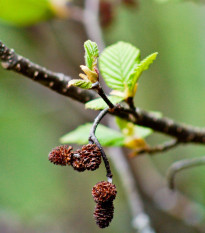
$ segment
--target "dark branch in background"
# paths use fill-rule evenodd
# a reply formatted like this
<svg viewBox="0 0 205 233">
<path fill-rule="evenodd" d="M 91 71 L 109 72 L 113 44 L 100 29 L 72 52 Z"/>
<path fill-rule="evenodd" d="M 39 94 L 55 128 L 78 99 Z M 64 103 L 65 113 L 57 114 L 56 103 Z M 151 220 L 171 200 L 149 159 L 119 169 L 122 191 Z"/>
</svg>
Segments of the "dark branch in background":
<svg viewBox="0 0 205 233">
<path fill-rule="evenodd" d="M 2 65 L 4 69 L 12 70 L 29 78 L 65 96 L 69 97 L 82 103 L 85 103 L 96 98 L 96 94 L 92 91 L 83 90 L 79 88 L 73 87 L 68 87 L 68 82 L 71 78 L 63 74 L 59 73 L 52 72 L 40 66 L 33 63 L 27 59 L 17 54 L 12 50 L 8 48 L 0 41 L 0 60 L 2 60 Z M 148 127 L 158 132 L 163 133 L 169 136 L 175 137 L 179 142 L 188 143 L 198 143 L 205 144 L 205 129 L 201 128 L 193 127 L 182 124 L 177 123 L 172 120 L 168 118 L 158 118 L 155 114 L 147 112 L 136 107 L 136 111 L 128 109 L 122 108 L 117 108 L 110 112 L 113 115 L 118 116 L 131 122 L 138 125 Z"/>
<path fill-rule="evenodd" d="M 111 152 L 111 157 L 114 161 L 118 161 L 114 163 L 119 174 L 121 180 L 124 187 L 124 192 L 127 194 L 128 200 L 132 215 L 132 225 L 134 229 L 135 229 L 137 233 L 155 233 L 155 232 L 151 225 L 151 221 L 150 217 L 146 213 L 144 208 L 144 204 L 137 185 L 136 184 L 137 181 L 129 162 L 127 157 L 124 154 L 121 148 L 117 147 L 112 147 L 109 149 Z"/>
<path fill-rule="evenodd" d="M 171 141 L 166 142 L 160 145 L 158 145 L 154 147 L 150 147 L 144 148 L 136 153 L 138 154 L 136 155 L 142 155 L 146 153 L 150 154 L 151 155 L 158 153 L 164 152 L 177 146 L 178 144 L 179 146 L 179 141 L 175 140 L 171 140 Z"/>
<path fill-rule="evenodd" d="M 100 114 L 96 117 L 90 132 L 89 141 L 91 143 L 95 143 L 101 151 L 102 156 L 105 166 L 107 173 L 108 181 L 112 183 L 112 175 L 113 177 L 110 167 L 109 162 L 105 153 L 96 136 L 95 137 L 95 132 L 98 125 L 104 116 L 108 113 L 109 109 L 110 108 L 108 108 L 104 109 L 104 110 L 100 112 Z"/>
<path fill-rule="evenodd" d="M 177 173 L 185 169 L 190 168 L 196 166 L 198 166 L 205 165 L 205 157 L 200 157 L 202 158 L 187 159 L 179 161 L 176 162 L 172 164 L 168 171 L 167 178 L 170 189 L 174 190 L 175 186 L 174 180 Z"/>
</svg>

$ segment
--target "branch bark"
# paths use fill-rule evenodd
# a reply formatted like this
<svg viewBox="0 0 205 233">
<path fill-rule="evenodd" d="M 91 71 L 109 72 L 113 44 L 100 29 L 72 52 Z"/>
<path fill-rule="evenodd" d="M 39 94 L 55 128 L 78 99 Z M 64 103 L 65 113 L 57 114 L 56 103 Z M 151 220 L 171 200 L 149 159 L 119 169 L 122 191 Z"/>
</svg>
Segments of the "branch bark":
<svg viewBox="0 0 205 233">
<path fill-rule="evenodd" d="M 14 71 L 27 77 L 34 81 L 39 83 L 64 96 L 69 97 L 82 103 L 85 103 L 98 97 L 94 91 L 83 90 L 75 87 L 68 87 L 68 83 L 71 77 L 60 73 L 53 72 L 32 62 L 25 58 L 15 53 L 13 49 L 10 49 L 0 42 L 0 59 L 2 63 L 3 68 Z M 174 122 L 172 119 L 166 118 L 158 118 L 155 114 L 136 108 L 136 111 L 132 110 L 121 107 L 122 108 L 115 108 L 110 114 L 120 117 L 140 126 L 148 127 L 154 130 L 154 131 L 162 133 L 175 138 L 181 143 L 196 143 L 205 144 L 205 128 L 194 127 Z"/>
</svg>

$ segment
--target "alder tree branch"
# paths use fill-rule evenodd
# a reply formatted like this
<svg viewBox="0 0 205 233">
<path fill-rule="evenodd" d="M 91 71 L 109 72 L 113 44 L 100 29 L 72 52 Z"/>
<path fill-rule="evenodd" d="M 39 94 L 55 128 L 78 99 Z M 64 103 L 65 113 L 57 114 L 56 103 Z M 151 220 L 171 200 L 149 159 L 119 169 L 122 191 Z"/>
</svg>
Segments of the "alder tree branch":
<svg viewBox="0 0 205 233">
<path fill-rule="evenodd" d="M 69 97 L 82 103 L 85 103 L 98 97 L 95 92 L 91 91 L 85 90 L 71 86 L 69 88 L 68 83 L 72 78 L 68 76 L 60 73 L 53 72 L 36 64 L 21 56 L 15 53 L 13 49 L 8 48 L 0 41 L 0 59 L 2 63 L 3 68 L 14 71 L 27 77 L 34 81 L 35 81 L 65 96 Z M 205 128 L 201 128 L 177 123 L 171 119 L 162 117 L 162 118 L 157 117 L 155 114 L 136 108 L 136 111 L 128 109 L 123 107 L 119 108 L 115 108 L 110 114 L 120 117 L 131 122 L 135 124 L 153 129 L 154 131 L 162 133 L 175 138 L 181 143 L 196 143 L 205 144 Z"/>
<path fill-rule="evenodd" d="M 96 136 L 95 137 L 95 132 L 97 128 L 97 127 L 104 116 L 108 113 L 109 109 L 110 108 L 105 108 L 107 109 L 102 110 L 97 117 L 96 117 L 94 122 L 90 131 L 89 142 L 92 143 L 96 144 L 100 150 L 101 152 L 102 157 L 104 162 L 107 173 L 107 175 L 106 175 L 108 179 L 108 181 L 112 183 L 112 175 L 113 177 L 111 170 L 109 162 L 105 153 L 103 149 Z"/>
<path fill-rule="evenodd" d="M 173 148 L 180 144 L 179 141 L 174 139 L 175 140 L 168 141 L 162 144 L 158 145 L 154 147 L 149 147 L 149 146 L 145 148 L 144 148 L 137 152 L 137 155 L 144 155 L 146 153 L 152 155 L 154 154 L 163 152 L 168 151 L 168 150 Z"/>
</svg>

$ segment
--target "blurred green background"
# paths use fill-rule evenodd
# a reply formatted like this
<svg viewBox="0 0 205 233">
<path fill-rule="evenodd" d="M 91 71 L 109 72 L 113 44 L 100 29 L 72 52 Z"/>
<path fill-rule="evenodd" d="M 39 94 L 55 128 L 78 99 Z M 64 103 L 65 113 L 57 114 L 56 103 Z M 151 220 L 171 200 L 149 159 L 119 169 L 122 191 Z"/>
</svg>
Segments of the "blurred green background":
<svg viewBox="0 0 205 233">
<path fill-rule="evenodd" d="M 96 113 L 91 111 L 85 111 L 84 106 L 63 97 L 17 74 L 0 69 L 0 143 L 1 147 L 0 160 L 0 233 L 12 232 L 73 233 L 96 232 L 100 231 L 92 218 L 94 204 L 91 194 L 92 185 L 106 178 L 103 165 L 96 173 L 76 173 L 71 168 L 58 167 L 49 163 L 47 157 L 50 150 L 59 144 L 59 138 L 82 123 L 92 121 Z M 205 94 L 205 5 L 198 5 L 191 2 L 158 4 L 152 0 L 140 1 L 139 9 L 122 6 L 115 9 L 115 18 L 111 25 L 103 30 L 106 46 L 120 40 L 129 42 L 141 49 L 142 58 L 155 51 L 160 52 L 157 60 L 151 68 L 143 74 L 135 100 L 136 105 L 144 109 L 158 111 L 178 121 L 203 127 L 205 118 L 204 98 Z M 79 66 L 84 63 L 83 42 L 87 39 L 84 27 L 77 22 L 61 20 L 53 20 L 48 22 L 42 22 L 34 26 L 23 28 L 13 26 L 2 21 L 0 23 L 0 38 L 7 46 L 15 48 L 16 52 L 50 69 L 76 77 L 80 71 Z M 197 167 L 177 175 L 177 187 L 191 199 L 199 203 L 204 217 L 205 197 L 205 167 Z M 118 196 L 115 202 L 115 217 L 109 228 L 102 231 L 106 233 L 116 232 L 121 233 L 134 232 L 130 224 L 131 218 L 125 194 L 119 180 L 117 171 L 114 171 L 114 181 L 118 189 Z M 177 160 L 205 155 L 203 147 L 190 145 L 173 150 L 167 153 L 158 155 L 150 159 L 152 163 L 164 178 L 167 169 L 172 162 Z M 149 142 L 154 144 L 165 138 L 159 135 L 150 136 Z M 152 174 L 145 169 L 145 175 L 152 181 Z M 140 163 L 137 157 L 133 163 Z"/>
</svg>

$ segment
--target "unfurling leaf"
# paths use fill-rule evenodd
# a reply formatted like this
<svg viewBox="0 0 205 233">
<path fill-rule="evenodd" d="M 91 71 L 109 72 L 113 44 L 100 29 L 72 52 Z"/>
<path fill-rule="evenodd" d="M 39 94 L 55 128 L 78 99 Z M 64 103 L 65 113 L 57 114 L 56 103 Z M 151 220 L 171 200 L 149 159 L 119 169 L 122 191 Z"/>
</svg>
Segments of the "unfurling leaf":
<svg viewBox="0 0 205 233">
<path fill-rule="evenodd" d="M 79 75 L 82 79 L 92 81 L 90 82 L 94 83 L 98 81 L 98 73 L 97 75 L 96 71 L 94 71 L 90 70 L 87 66 L 81 65 L 80 67 L 84 72 L 86 74 L 79 74 Z"/>
<path fill-rule="evenodd" d="M 118 42 L 118 43 L 110 46 L 105 49 L 100 56 L 99 61 L 100 70 L 103 77 L 106 83 L 110 88 L 123 92 L 125 89 L 127 81 L 132 73 L 133 73 L 135 66 L 140 63 L 140 50 L 130 44 L 125 42 Z"/>
<path fill-rule="evenodd" d="M 83 89 L 88 89 L 92 88 L 92 82 L 91 82 L 87 80 L 88 81 L 84 80 L 78 79 L 74 79 L 69 81 L 69 86 L 74 86 L 79 87 Z"/>
<path fill-rule="evenodd" d="M 85 62 L 87 67 L 92 71 L 94 71 L 95 66 L 96 68 L 97 63 L 97 59 L 99 55 L 99 52 L 98 47 L 96 43 L 89 40 L 88 40 L 84 43 L 85 53 Z"/>
<path fill-rule="evenodd" d="M 121 131 L 125 136 L 124 146 L 132 149 L 136 152 L 143 149 L 147 148 L 148 145 L 147 144 L 145 140 L 145 138 L 151 134 L 152 132 L 152 130 L 148 128 L 137 126 L 132 123 L 118 117 L 116 117 L 116 122 L 118 125 Z"/>
<path fill-rule="evenodd" d="M 135 95 L 137 88 L 137 82 L 141 74 L 144 70 L 148 69 L 150 64 L 156 59 L 157 53 L 152 54 L 140 62 L 140 50 L 128 43 L 124 42 L 118 42 L 118 43 L 110 46 L 105 49 L 101 55 L 99 59 L 100 70 L 102 75 L 105 80 L 106 84 L 114 90 L 115 95 L 123 96 L 125 100 L 127 97 L 132 97 Z"/>
<path fill-rule="evenodd" d="M 119 132 L 102 125 L 98 125 L 96 132 L 96 135 L 98 139 L 102 146 L 123 146 L 125 138 L 124 135 Z M 67 143 L 74 143 L 82 145 L 88 143 L 88 139 L 90 130 L 92 126 L 92 123 L 89 123 L 82 125 L 67 134 L 60 139 L 60 142 L 64 144 Z"/>
<path fill-rule="evenodd" d="M 99 98 L 95 99 L 86 103 L 85 106 L 88 109 L 101 110 L 106 108 L 107 106 L 107 105 L 102 98 Z M 116 96 L 109 96 L 108 99 L 114 104 L 120 103 L 123 99 L 122 97 Z"/>
<path fill-rule="evenodd" d="M 159 53 L 154 53 L 150 55 L 140 62 L 135 68 L 133 72 L 130 76 L 127 81 L 128 89 L 132 89 L 132 91 L 135 85 L 136 85 L 139 78 L 143 71 L 147 70 L 149 67 L 153 62 L 156 58 L 158 54 Z"/>
<path fill-rule="evenodd" d="M 127 147 L 131 149 L 134 149 L 136 151 L 147 148 L 148 145 L 147 145 L 146 141 L 142 138 L 126 137 L 125 141 L 124 142 L 125 147 Z"/>
</svg>

